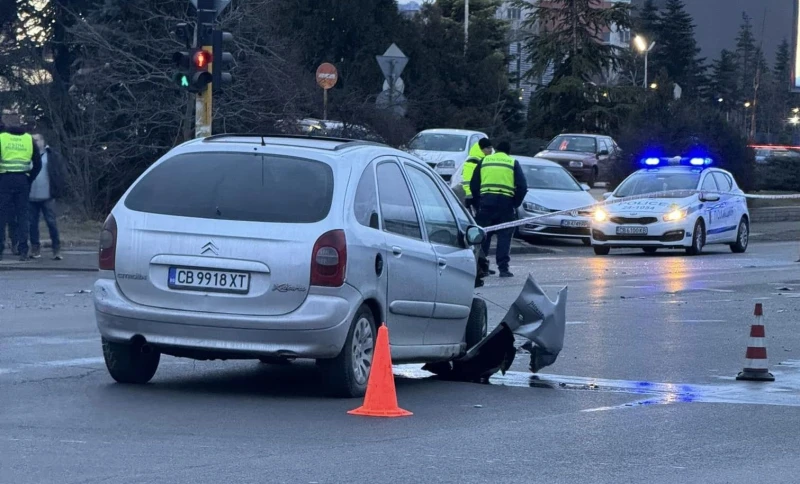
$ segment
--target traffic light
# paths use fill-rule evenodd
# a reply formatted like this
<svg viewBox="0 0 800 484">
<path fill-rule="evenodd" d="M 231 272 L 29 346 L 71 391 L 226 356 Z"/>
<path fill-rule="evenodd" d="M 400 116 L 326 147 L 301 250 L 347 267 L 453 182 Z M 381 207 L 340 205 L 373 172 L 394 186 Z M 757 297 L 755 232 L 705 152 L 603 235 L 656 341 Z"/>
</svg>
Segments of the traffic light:
<svg viewBox="0 0 800 484">
<path fill-rule="evenodd" d="M 212 61 L 212 56 L 210 52 L 202 49 L 195 49 L 190 52 L 176 52 L 173 56 L 173 61 L 178 70 L 173 79 L 180 88 L 193 93 L 201 93 L 212 80 L 212 75 L 209 71 L 209 66 Z"/>
<path fill-rule="evenodd" d="M 234 36 L 230 33 L 214 29 L 212 39 L 213 62 L 212 75 L 212 85 L 215 92 L 221 91 L 223 86 L 232 82 L 232 75 L 228 70 L 234 61 L 233 55 L 229 52 L 224 51 L 224 45 L 231 42 Z"/>
</svg>

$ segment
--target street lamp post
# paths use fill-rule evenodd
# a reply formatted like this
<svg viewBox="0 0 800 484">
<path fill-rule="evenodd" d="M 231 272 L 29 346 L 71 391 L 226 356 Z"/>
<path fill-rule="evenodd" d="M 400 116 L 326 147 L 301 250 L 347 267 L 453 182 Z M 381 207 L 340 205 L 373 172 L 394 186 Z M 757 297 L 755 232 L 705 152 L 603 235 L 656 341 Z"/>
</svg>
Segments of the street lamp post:
<svg viewBox="0 0 800 484">
<path fill-rule="evenodd" d="M 634 44 L 637 50 L 644 54 L 644 78 L 643 87 L 647 90 L 648 82 L 648 55 L 655 45 L 654 41 L 648 44 L 646 39 L 640 35 L 637 35 L 634 39 Z"/>
</svg>

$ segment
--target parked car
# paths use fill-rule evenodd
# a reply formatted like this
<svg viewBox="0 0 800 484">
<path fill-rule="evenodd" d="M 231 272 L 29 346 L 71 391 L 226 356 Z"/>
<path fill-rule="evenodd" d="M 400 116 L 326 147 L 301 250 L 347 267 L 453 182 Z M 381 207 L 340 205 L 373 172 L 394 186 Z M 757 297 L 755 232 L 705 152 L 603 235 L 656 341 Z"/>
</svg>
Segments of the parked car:
<svg viewBox="0 0 800 484">
<path fill-rule="evenodd" d="M 574 209 L 571 213 L 542 218 L 526 223 L 518 228 L 518 235 L 522 237 L 576 238 L 582 240 L 585 245 L 590 245 L 590 230 L 592 209 L 588 208 L 597 202 L 589 192 L 589 186 L 578 182 L 569 172 L 557 163 L 538 158 L 515 156 L 525 174 L 528 187 L 528 192 L 522 205 L 518 210 L 518 215 L 521 219 Z M 586 208 L 579 212 L 578 208 Z"/>
<path fill-rule="evenodd" d="M 429 129 L 418 133 L 410 142 L 408 146 L 409 151 L 427 163 L 445 180 L 450 180 L 453 175 L 461 170 L 461 166 L 468 157 L 469 149 L 481 139 L 489 137 L 483 132 L 455 129 Z"/>
<path fill-rule="evenodd" d="M 641 248 L 645 253 L 653 254 L 660 249 L 684 249 L 688 255 L 699 255 L 707 244 L 727 244 L 733 253 L 744 253 L 749 245 L 750 219 L 746 200 L 731 173 L 712 167 L 710 158 L 678 156 L 674 158 L 647 158 L 641 161 L 645 167 L 635 172 L 624 180 L 613 193 L 606 193 L 605 199 L 612 201 L 662 192 L 678 193 L 626 200 L 595 209 L 592 225 L 592 245 L 597 255 L 607 255 L 612 248 Z"/>
<path fill-rule="evenodd" d="M 378 326 L 386 323 L 391 330 L 391 353 L 395 362 L 435 363 L 460 357 L 487 333 L 486 303 L 473 297 L 477 273 L 476 248 L 485 235 L 442 180 L 424 162 L 405 152 L 370 142 L 317 138 L 219 135 L 186 142 L 164 155 L 136 180 L 115 206 L 103 226 L 99 257 L 101 277 L 95 285 L 94 302 L 107 370 L 118 383 L 146 383 L 155 375 L 161 354 L 198 359 L 261 359 L 266 362 L 304 358 L 316 359 L 326 373 L 326 380 L 337 395 L 355 397 L 365 393 Z"/>
<path fill-rule="evenodd" d="M 594 187 L 604 169 L 603 165 L 607 164 L 617 159 L 620 155 L 621 151 L 616 143 L 611 137 L 591 134 L 562 134 L 552 139 L 536 157 L 546 159 L 557 163 L 567 169 L 579 180 L 586 183 L 592 188 Z"/>
</svg>

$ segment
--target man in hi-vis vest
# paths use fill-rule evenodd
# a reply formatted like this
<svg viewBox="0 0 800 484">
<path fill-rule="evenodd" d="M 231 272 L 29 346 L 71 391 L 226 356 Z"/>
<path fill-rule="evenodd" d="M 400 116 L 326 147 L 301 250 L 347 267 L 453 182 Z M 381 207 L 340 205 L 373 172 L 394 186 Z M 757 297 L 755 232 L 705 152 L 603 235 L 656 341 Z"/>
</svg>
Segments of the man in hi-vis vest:
<svg viewBox="0 0 800 484">
<path fill-rule="evenodd" d="M 518 162 L 509 156 L 510 146 L 509 142 L 502 142 L 497 145 L 495 153 L 486 157 L 478 163 L 472 176 L 470 186 L 474 202 L 477 206 L 476 222 L 483 227 L 487 227 L 515 220 L 517 209 L 522 203 L 527 193 L 527 183 L 523 172 Z M 482 247 L 483 253 L 488 255 L 493 235 L 497 234 L 496 261 L 501 277 L 514 277 L 509 270 L 511 240 L 516 229 L 510 228 L 488 233 Z"/>
<path fill-rule="evenodd" d="M 475 208 L 470 183 L 474 173 L 475 168 L 479 162 L 487 156 L 492 154 L 493 150 L 491 142 L 488 138 L 481 138 L 479 142 L 473 145 L 469 152 L 469 156 L 463 165 L 462 174 L 462 187 L 465 193 L 465 207 L 470 210 L 475 214 Z"/>
<path fill-rule="evenodd" d="M 24 229 L 28 227 L 29 197 L 31 184 L 41 170 L 41 158 L 32 136 L 23 129 L 16 127 L 7 127 L 0 124 L 0 227 L 5 227 L 7 223 L 16 218 L 20 235 L 17 240 L 20 260 L 28 260 L 28 252 L 27 233 Z M 2 253 L 5 248 L 5 232 L 3 229 L 0 233 L 0 260 L 2 260 Z"/>
</svg>

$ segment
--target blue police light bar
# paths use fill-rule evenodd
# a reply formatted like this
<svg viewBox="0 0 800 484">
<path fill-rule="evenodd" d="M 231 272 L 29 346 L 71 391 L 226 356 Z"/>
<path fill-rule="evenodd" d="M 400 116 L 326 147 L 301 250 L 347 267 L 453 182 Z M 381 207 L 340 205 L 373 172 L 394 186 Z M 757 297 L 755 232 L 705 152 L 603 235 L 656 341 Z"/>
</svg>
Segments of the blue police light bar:
<svg viewBox="0 0 800 484">
<path fill-rule="evenodd" d="M 689 164 L 693 166 L 705 166 L 710 165 L 712 164 L 712 160 L 710 158 L 706 158 L 694 157 L 689 160 Z"/>
<path fill-rule="evenodd" d="M 643 164 L 644 164 L 648 166 L 656 166 L 660 164 L 661 160 L 658 158 L 647 158 L 643 160 Z"/>
</svg>

